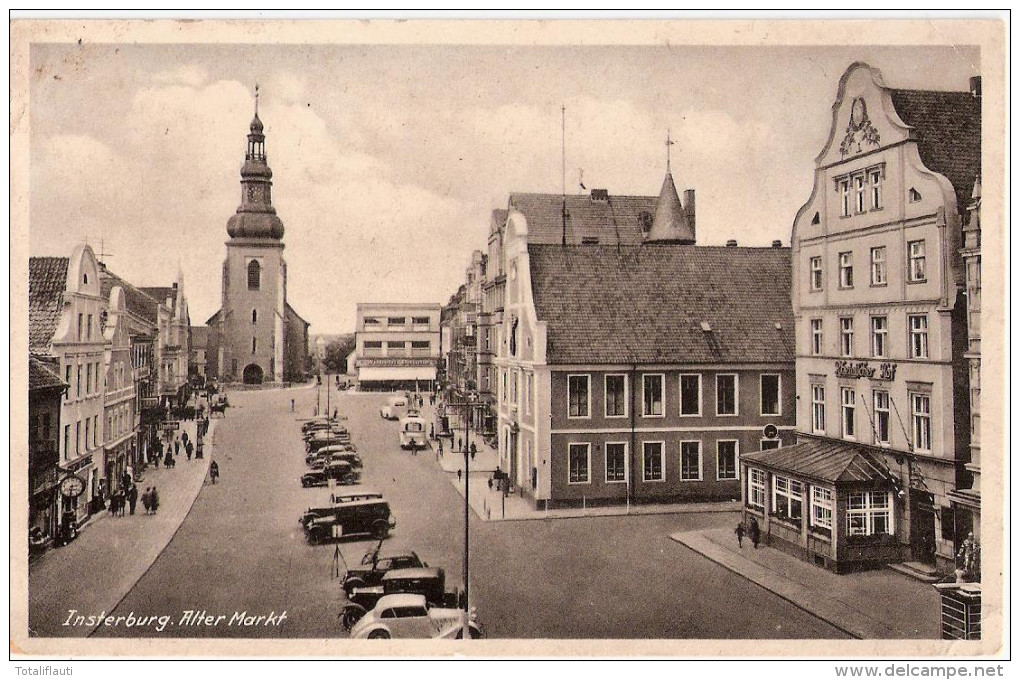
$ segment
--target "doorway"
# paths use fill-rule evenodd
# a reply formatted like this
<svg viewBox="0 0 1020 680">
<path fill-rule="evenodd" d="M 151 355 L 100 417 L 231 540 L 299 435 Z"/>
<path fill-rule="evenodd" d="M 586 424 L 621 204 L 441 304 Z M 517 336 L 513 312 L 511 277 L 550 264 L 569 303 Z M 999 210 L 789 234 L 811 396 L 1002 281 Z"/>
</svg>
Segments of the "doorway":
<svg viewBox="0 0 1020 680">
<path fill-rule="evenodd" d="M 936 552 L 936 511 L 932 494 L 912 489 L 910 494 L 911 526 L 911 553 L 914 560 L 923 564 L 934 565 Z"/>
<path fill-rule="evenodd" d="M 243 380 L 244 384 L 261 384 L 263 381 L 263 369 L 257 364 L 253 363 L 246 366 L 243 371 Z"/>
</svg>

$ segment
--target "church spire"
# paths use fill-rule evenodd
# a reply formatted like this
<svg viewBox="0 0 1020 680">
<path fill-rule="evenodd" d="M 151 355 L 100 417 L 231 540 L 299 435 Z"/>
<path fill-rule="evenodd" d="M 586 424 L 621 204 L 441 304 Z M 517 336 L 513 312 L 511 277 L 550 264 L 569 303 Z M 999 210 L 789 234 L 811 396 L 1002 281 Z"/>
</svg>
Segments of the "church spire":
<svg viewBox="0 0 1020 680">
<path fill-rule="evenodd" d="M 281 240 L 284 232 L 282 221 L 276 215 L 272 202 L 271 190 L 272 186 L 272 172 L 268 165 L 265 144 L 264 126 L 258 115 L 259 95 L 259 85 L 255 86 L 255 113 L 249 127 L 245 159 L 241 169 L 242 198 L 236 214 L 229 219 L 227 227 L 228 234 L 233 238 L 251 238 Z"/>
<path fill-rule="evenodd" d="M 666 141 L 666 173 L 657 204 L 651 228 L 644 242 L 695 244 L 695 234 L 693 225 L 682 205 L 675 186 L 671 172 L 670 147 L 675 144 L 668 131 Z"/>
</svg>

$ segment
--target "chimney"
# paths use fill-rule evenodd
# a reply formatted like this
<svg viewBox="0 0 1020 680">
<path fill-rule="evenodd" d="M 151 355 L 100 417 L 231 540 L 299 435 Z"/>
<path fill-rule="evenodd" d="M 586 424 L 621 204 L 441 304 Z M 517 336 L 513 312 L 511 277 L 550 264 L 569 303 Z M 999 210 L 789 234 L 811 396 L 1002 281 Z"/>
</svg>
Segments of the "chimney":
<svg viewBox="0 0 1020 680">
<path fill-rule="evenodd" d="M 734 248 L 738 246 L 738 241 L 735 239 L 731 239 L 726 241 L 726 247 L 730 248 Z"/>
<path fill-rule="evenodd" d="M 608 189 L 592 189 L 590 196 L 591 201 L 596 202 L 607 202 L 609 199 Z"/>
<path fill-rule="evenodd" d="M 975 76 L 970 78 L 969 82 L 971 95 L 975 98 L 981 98 L 981 76 Z"/>
<path fill-rule="evenodd" d="M 781 240 L 773 240 L 772 243 L 772 248 L 777 248 L 777 249 L 782 247 L 782 243 Z"/>
<path fill-rule="evenodd" d="M 687 189 L 684 193 L 683 208 L 687 218 L 692 234 L 696 236 L 695 205 L 695 191 L 692 189 Z"/>
</svg>

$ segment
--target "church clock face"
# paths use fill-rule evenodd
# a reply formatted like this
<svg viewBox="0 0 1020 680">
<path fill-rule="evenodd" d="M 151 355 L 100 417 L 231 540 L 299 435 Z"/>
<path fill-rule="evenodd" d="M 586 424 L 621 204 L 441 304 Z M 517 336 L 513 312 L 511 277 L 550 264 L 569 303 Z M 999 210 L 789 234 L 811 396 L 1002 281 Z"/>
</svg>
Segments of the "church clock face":
<svg viewBox="0 0 1020 680">
<path fill-rule="evenodd" d="M 247 196 L 248 200 L 253 202 L 258 200 L 259 195 L 259 191 L 257 187 L 253 186 L 247 186 Z"/>
</svg>

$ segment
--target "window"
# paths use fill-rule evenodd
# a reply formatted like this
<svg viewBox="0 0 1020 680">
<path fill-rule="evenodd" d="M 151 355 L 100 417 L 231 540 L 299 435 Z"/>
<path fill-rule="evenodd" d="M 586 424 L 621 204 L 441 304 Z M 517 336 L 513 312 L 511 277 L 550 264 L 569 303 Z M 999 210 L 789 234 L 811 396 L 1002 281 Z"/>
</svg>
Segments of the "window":
<svg viewBox="0 0 1020 680">
<path fill-rule="evenodd" d="M 569 404 L 568 416 L 572 418 L 585 418 L 589 417 L 590 413 L 589 407 L 590 403 L 590 377 L 587 375 L 568 375 L 568 382 Z"/>
<path fill-rule="evenodd" d="M 913 438 L 914 450 L 921 451 L 931 451 L 931 420 L 930 395 L 925 394 L 911 393 L 910 398 L 913 427 Z"/>
<path fill-rule="evenodd" d="M 875 444 L 889 444 L 890 413 L 890 399 L 889 392 L 882 390 L 873 390 L 874 428 Z"/>
<path fill-rule="evenodd" d="M 766 476 L 763 470 L 750 467 L 749 471 L 747 501 L 749 507 L 754 507 L 764 509 L 766 497 Z"/>
<path fill-rule="evenodd" d="M 663 442 L 643 442 L 643 481 L 648 482 L 664 481 L 663 460 Z"/>
<path fill-rule="evenodd" d="M 825 389 L 823 385 L 819 384 L 811 384 L 811 391 L 812 417 L 812 431 L 816 433 L 824 433 L 825 429 Z"/>
<path fill-rule="evenodd" d="M 926 358 L 929 356 L 928 339 L 928 323 L 926 315 L 911 315 L 908 319 L 909 323 L 910 339 L 910 356 L 913 358 Z"/>
<path fill-rule="evenodd" d="M 627 400 L 626 375 L 605 375 L 605 415 L 607 418 L 616 417 L 625 417 L 627 414 Z"/>
<path fill-rule="evenodd" d="M 87 365 L 86 376 L 86 395 L 90 395 L 93 393 L 92 386 L 92 374 L 93 376 L 92 364 L 91 363 Z"/>
<path fill-rule="evenodd" d="M 93 315 L 88 313 L 86 321 L 86 339 L 91 341 L 92 337 Z"/>
<path fill-rule="evenodd" d="M 773 479 L 773 510 L 775 515 L 780 518 L 790 520 L 800 520 L 802 516 L 803 494 L 803 485 L 800 481 L 776 475 Z"/>
<path fill-rule="evenodd" d="M 643 375 L 643 415 L 647 417 L 660 417 L 664 415 L 663 406 L 663 386 L 664 376 L 660 374 Z"/>
<path fill-rule="evenodd" d="M 261 274 L 261 267 L 258 260 L 251 260 L 248 265 L 247 270 L 247 284 L 248 290 L 260 290 Z"/>
<path fill-rule="evenodd" d="M 926 280 L 925 240 L 919 240 L 917 241 L 912 241 L 908 243 L 908 280 L 912 282 L 920 282 Z"/>
<path fill-rule="evenodd" d="M 831 532 L 832 526 L 833 502 L 833 493 L 831 489 L 813 486 L 811 488 L 811 514 L 810 518 L 811 526 L 823 529 Z"/>
<path fill-rule="evenodd" d="M 682 441 L 680 445 L 680 477 L 681 481 L 700 481 L 702 477 L 701 460 L 701 441 Z"/>
<path fill-rule="evenodd" d="M 626 482 L 627 478 L 627 451 L 625 443 L 606 443 L 606 483 Z"/>
<path fill-rule="evenodd" d="M 890 497 L 887 491 L 871 491 L 850 494 L 847 499 L 847 531 L 850 536 L 867 536 L 881 534 L 891 534 L 893 530 Z"/>
<path fill-rule="evenodd" d="M 428 315 L 423 317 L 412 317 L 412 321 L 413 325 L 428 325 L 430 321 Z"/>
<path fill-rule="evenodd" d="M 590 444 L 569 444 L 569 484 L 586 484 L 590 482 Z"/>
<path fill-rule="evenodd" d="M 701 414 L 701 374 L 680 374 L 680 415 L 685 416 L 696 416 Z"/>
<path fill-rule="evenodd" d="M 762 374 L 760 377 L 760 388 L 761 416 L 769 415 L 776 416 L 781 415 L 780 394 L 780 376 L 776 374 Z"/>
<path fill-rule="evenodd" d="M 865 177 L 862 175 L 858 175 L 853 178 L 854 188 L 855 213 L 863 213 L 865 209 Z"/>
<path fill-rule="evenodd" d="M 719 440 L 717 443 L 717 480 L 732 480 L 738 478 L 738 468 L 737 464 L 738 456 L 738 442 L 735 440 Z"/>
<path fill-rule="evenodd" d="M 819 291 L 823 289 L 823 282 L 822 259 L 820 256 L 810 258 L 810 289 L 813 291 Z"/>
<path fill-rule="evenodd" d="M 853 252 L 843 252 L 838 255 L 839 261 L 839 284 L 840 288 L 848 289 L 854 287 L 853 270 Z"/>
<path fill-rule="evenodd" d="M 71 396 L 70 391 L 70 386 L 72 383 L 71 377 L 72 371 L 72 367 L 70 364 L 66 364 L 64 372 L 64 381 L 68 387 L 65 393 L 65 400 L 69 400 Z"/>
<path fill-rule="evenodd" d="M 82 365 L 78 363 L 77 367 L 76 380 L 76 397 L 81 398 L 81 391 Z"/>
<path fill-rule="evenodd" d="M 852 357 L 854 349 L 853 345 L 854 327 L 854 321 L 852 317 L 840 317 L 840 335 L 841 355 L 847 357 Z"/>
<path fill-rule="evenodd" d="M 876 286 L 886 285 L 887 281 L 886 270 L 886 248 L 882 246 L 871 248 L 871 285 Z"/>
<path fill-rule="evenodd" d="M 63 453 L 64 461 L 68 459 L 70 451 L 70 425 L 67 423 L 64 427 L 63 446 Z"/>
<path fill-rule="evenodd" d="M 921 194 L 914 188 L 910 188 L 908 192 L 908 200 L 910 203 L 919 202 L 922 198 Z"/>
<path fill-rule="evenodd" d="M 878 358 L 885 358 L 887 355 L 887 344 L 888 328 L 887 317 L 883 316 L 873 316 L 871 320 L 872 350 L 872 356 Z"/>
<path fill-rule="evenodd" d="M 255 337 L 252 337 L 251 348 L 252 355 L 256 353 L 257 344 L 257 341 Z"/>
<path fill-rule="evenodd" d="M 855 438 L 855 401 L 856 395 L 853 389 L 844 387 L 841 391 L 842 435 L 844 438 L 851 439 Z"/>
<path fill-rule="evenodd" d="M 83 329 L 84 321 L 84 315 L 79 313 L 77 321 L 77 339 L 80 343 L 83 339 L 83 335 L 84 327 Z"/>
<path fill-rule="evenodd" d="M 823 350 L 823 319 L 811 319 L 810 323 L 811 333 L 811 351 L 813 355 L 821 355 Z"/>
<path fill-rule="evenodd" d="M 93 447 L 98 446 L 98 434 L 99 430 L 98 423 L 98 415 L 93 416 Z"/>
<path fill-rule="evenodd" d="M 738 415 L 737 395 L 738 393 L 736 374 L 720 374 L 716 376 L 716 394 L 717 398 L 716 411 L 717 415 L 724 416 Z"/>
<path fill-rule="evenodd" d="M 75 453 L 80 455 L 81 449 L 81 421 L 77 421 L 75 428 Z"/>
<path fill-rule="evenodd" d="M 256 309 L 253 309 L 251 313 L 251 322 L 254 326 L 257 322 L 257 318 L 258 314 Z"/>
<path fill-rule="evenodd" d="M 406 325 L 406 317 L 387 317 L 387 325 Z"/>
<path fill-rule="evenodd" d="M 411 349 L 423 349 L 427 350 L 430 349 L 430 341 L 411 341 Z"/>
<path fill-rule="evenodd" d="M 882 207 L 882 171 L 877 169 L 869 171 L 869 176 L 871 192 L 871 209 L 878 209 Z"/>
<path fill-rule="evenodd" d="M 760 450 L 764 451 L 769 450 L 779 449 L 782 443 L 780 439 L 760 439 Z"/>
<path fill-rule="evenodd" d="M 846 217 L 850 215 L 850 184 L 849 179 L 843 179 L 838 182 L 838 189 L 840 196 L 840 208 L 842 217 Z"/>
<path fill-rule="evenodd" d="M 381 322 L 379 318 L 371 317 L 366 317 L 364 320 L 364 325 L 367 326 L 374 325 L 379 325 Z"/>
<path fill-rule="evenodd" d="M 364 341 L 364 349 L 382 349 L 382 341 Z"/>
</svg>

